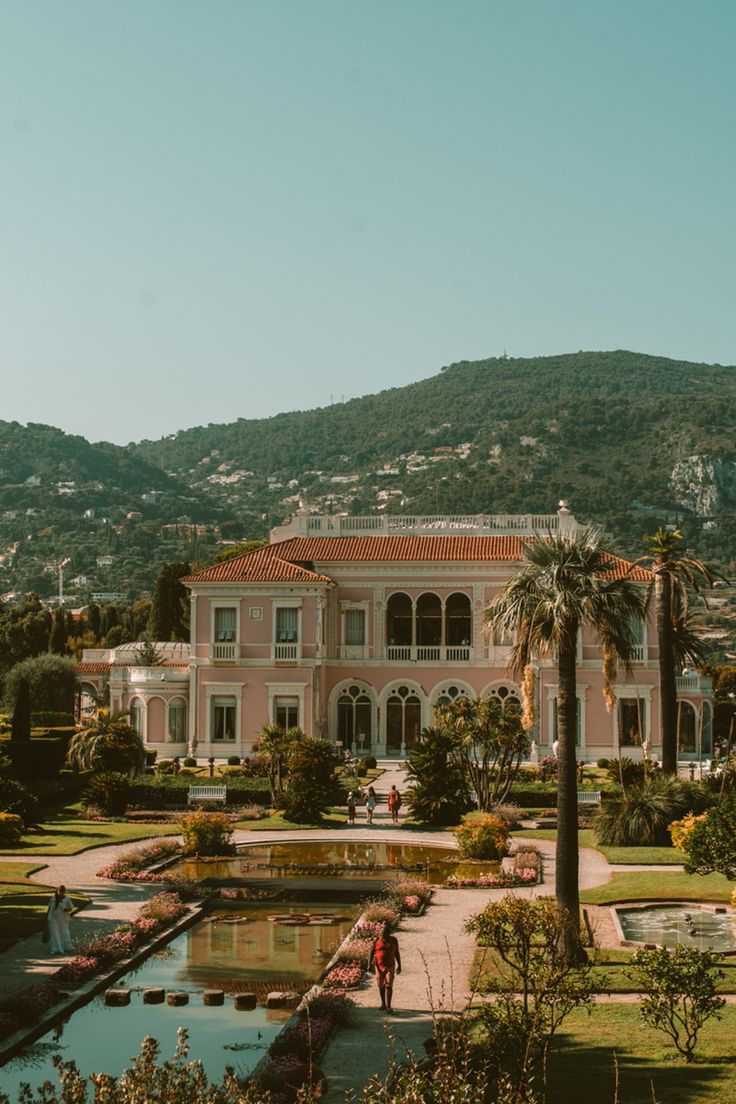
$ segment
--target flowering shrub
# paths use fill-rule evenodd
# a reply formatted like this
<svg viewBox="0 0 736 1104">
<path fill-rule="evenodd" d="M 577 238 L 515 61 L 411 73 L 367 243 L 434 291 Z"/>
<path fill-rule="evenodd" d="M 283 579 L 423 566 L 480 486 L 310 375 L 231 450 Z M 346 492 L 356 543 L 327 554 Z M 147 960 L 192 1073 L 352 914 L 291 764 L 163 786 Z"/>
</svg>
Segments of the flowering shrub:
<svg viewBox="0 0 736 1104">
<path fill-rule="evenodd" d="M 673 847 L 683 850 L 686 843 L 689 837 L 694 830 L 698 823 L 706 819 L 707 813 L 697 816 L 690 812 L 684 818 L 674 821 L 669 825 L 668 830 L 672 840 Z"/>
<path fill-rule="evenodd" d="M 123 881 L 148 880 L 148 878 L 139 878 L 135 876 L 155 862 L 180 850 L 179 839 L 167 838 L 133 849 L 114 859 L 112 863 L 97 872 L 97 876 Z M 161 875 L 154 875 L 151 880 L 157 880 Z"/>
<path fill-rule="evenodd" d="M 473 813 L 463 818 L 461 825 L 455 831 L 455 836 L 464 857 L 479 859 L 499 859 L 505 854 L 509 832 L 509 825 L 498 817 L 483 813 Z"/>
<path fill-rule="evenodd" d="M 368 939 L 375 941 L 381 935 L 383 926 L 381 922 L 374 920 L 365 920 L 354 928 L 353 934 L 356 939 Z"/>
<path fill-rule="evenodd" d="M 133 926 L 140 934 L 144 938 L 154 935 L 159 927 L 157 920 L 151 917 L 139 917 L 133 921 Z"/>
<path fill-rule="evenodd" d="M 541 870 L 541 857 L 538 850 L 526 846 L 513 854 L 513 872 L 518 873 L 523 870 L 532 870 L 539 874 Z"/>
<path fill-rule="evenodd" d="M 181 823 L 184 854 L 210 856 L 232 854 L 235 847 L 231 844 L 232 829 L 228 818 L 224 813 L 199 810 L 183 817 Z"/>
<path fill-rule="evenodd" d="M 470 877 L 458 875 L 452 875 L 448 877 L 446 885 L 450 888 L 513 888 L 521 886 L 535 884 L 538 876 L 536 870 L 530 869 L 521 869 L 508 873 L 481 875 L 477 877 Z"/>
<path fill-rule="evenodd" d="M 331 1020 L 344 1026 L 348 1024 L 352 1019 L 355 1007 L 354 1002 L 345 994 L 334 989 L 319 992 L 304 1002 L 299 1011 L 300 1018 L 324 1019 Z"/>
<path fill-rule="evenodd" d="M 382 926 L 385 923 L 389 923 L 393 928 L 397 925 L 400 918 L 398 906 L 394 903 L 389 904 L 384 902 L 377 901 L 367 903 L 364 913 L 365 920 L 371 922 L 375 922 Z"/>
<path fill-rule="evenodd" d="M 373 938 L 364 939 L 350 938 L 341 948 L 339 954 L 339 960 L 349 962 L 354 961 L 361 964 L 364 970 L 368 968 L 373 947 Z"/>
<path fill-rule="evenodd" d="M 288 1054 L 293 1054 L 303 1060 L 313 1057 L 324 1048 L 334 1028 L 334 1023 L 327 1019 L 311 1017 L 307 1019 L 299 1020 L 289 1026 L 274 1040 L 269 1049 L 269 1054 L 273 1057 Z"/>
<path fill-rule="evenodd" d="M 186 906 L 177 894 L 164 891 L 150 898 L 141 908 L 139 912 L 139 918 L 152 918 L 164 926 L 172 924 L 186 912 Z"/>
<path fill-rule="evenodd" d="M 416 895 L 408 895 L 403 898 L 403 906 L 408 913 L 412 914 L 416 914 L 420 912 L 422 908 L 422 900 Z"/>
<path fill-rule="evenodd" d="M 23 821 L 21 817 L 15 814 L 6 812 L 0 812 L 0 846 L 7 847 L 12 847 L 18 844 L 21 840 L 24 828 Z"/>
<path fill-rule="evenodd" d="M 359 962 L 351 961 L 345 961 L 338 963 L 331 968 L 322 983 L 325 988 L 350 988 L 357 987 L 360 983 L 362 979 L 364 971 Z"/>
<path fill-rule="evenodd" d="M 245 821 L 254 821 L 262 819 L 266 817 L 266 811 L 263 806 L 255 804 L 249 804 L 237 810 L 237 819 Z"/>
<path fill-rule="evenodd" d="M 56 975 L 58 981 L 69 984 L 77 984 L 96 972 L 100 966 L 100 962 L 98 958 L 91 956 L 80 955 L 73 958 L 60 969 Z"/>
<path fill-rule="evenodd" d="M 0 1030 L 5 1036 L 25 1025 L 33 1023 L 59 1000 L 60 990 L 55 981 L 51 980 L 27 987 L 4 998 L 0 1003 Z"/>
</svg>

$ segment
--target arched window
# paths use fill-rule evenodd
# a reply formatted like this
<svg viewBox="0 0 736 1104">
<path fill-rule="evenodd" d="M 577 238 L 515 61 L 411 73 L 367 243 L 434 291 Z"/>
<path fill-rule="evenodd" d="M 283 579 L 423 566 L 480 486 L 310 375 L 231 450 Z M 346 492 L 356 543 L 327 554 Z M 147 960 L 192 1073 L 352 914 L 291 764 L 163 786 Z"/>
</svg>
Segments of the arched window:
<svg viewBox="0 0 736 1104">
<path fill-rule="evenodd" d="M 442 641 L 442 604 L 438 595 L 426 592 L 418 597 L 416 609 L 416 643 L 420 646 L 428 647 L 439 646 Z"/>
<path fill-rule="evenodd" d="M 451 703 L 460 698 L 467 698 L 471 697 L 466 688 L 453 683 L 441 686 L 434 699 L 434 709 Z"/>
<path fill-rule="evenodd" d="M 417 743 L 421 727 L 421 702 L 416 693 L 405 686 L 400 686 L 389 695 L 386 708 L 386 745 L 388 753 L 400 753 L 404 750 L 408 750 Z"/>
<path fill-rule="evenodd" d="M 448 646 L 469 646 L 472 638 L 471 602 L 468 596 L 461 593 L 454 593 L 447 598 L 445 606 L 446 629 L 445 634 L 445 641 Z"/>
<path fill-rule="evenodd" d="M 502 705 L 508 706 L 521 707 L 521 697 L 519 692 L 514 686 L 501 685 L 491 689 L 488 693 L 489 696 L 501 702 Z"/>
<path fill-rule="evenodd" d="M 130 713 L 130 720 L 131 726 L 142 739 L 143 735 L 143 705 L 140 699 L 134 698 L 130 703 L 129 709 Z"/>
<path fill-rule="evenodd" d="M 686 701 L 679 701 L 678 706 L 679 715 L 678 738 L 678 748 L 680 754 L 694 754 L 697 749 L 697 720 L 695 710 L 692 704 Z"/>
<path fill-rule="evenodd" d="M 413 614 L 411 598 L 406 593 L 395 593 L 390 596 L 387 602 L 387 642 L 389 646 L 412 646 L 412 626 Z"/>
<path fill-rule="evenodd" d="M 168 710 L 168 741 L 172 743 L 185 743 L 187 738 L 186 727 L 186 702 L 181 697 L 173 700 L 169 703 Z"/>
<path fill-rule="evenodd" d="M 337 738 L 345 748 L 351 748 L 354 743 L 357 751 L 362 754 L 369 753 L 372 737 L 372 709 L 370 695 L 358 685 L 353 685 L 340 694 L 337 703 Z"/>
<path fill-rule="evenodd" d="M 79 703 L 80 715 L 83 717 L 90 717 L 94 715 L 97 707 L 98 699 L 96 688 L 91 683 L 82 683 L 80 688 Z"/>
</svg>

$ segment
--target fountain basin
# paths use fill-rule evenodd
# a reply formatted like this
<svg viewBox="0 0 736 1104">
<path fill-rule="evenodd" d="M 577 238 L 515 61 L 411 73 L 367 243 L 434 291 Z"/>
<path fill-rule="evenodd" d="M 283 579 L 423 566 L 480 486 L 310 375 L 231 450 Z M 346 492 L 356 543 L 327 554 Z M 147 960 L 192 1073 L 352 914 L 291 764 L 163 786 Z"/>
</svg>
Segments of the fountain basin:
<svg viewBox="0 0 736 1104">
<path fill-rule="evenodd" d="M 736 914 L 734 910 L 703 903 L 659 902 L 613 908 L 612 913 L 622 945 L 638 947 L 646 944 L 669 947 L 681 945 L 736 955 Z"/>
</svg>

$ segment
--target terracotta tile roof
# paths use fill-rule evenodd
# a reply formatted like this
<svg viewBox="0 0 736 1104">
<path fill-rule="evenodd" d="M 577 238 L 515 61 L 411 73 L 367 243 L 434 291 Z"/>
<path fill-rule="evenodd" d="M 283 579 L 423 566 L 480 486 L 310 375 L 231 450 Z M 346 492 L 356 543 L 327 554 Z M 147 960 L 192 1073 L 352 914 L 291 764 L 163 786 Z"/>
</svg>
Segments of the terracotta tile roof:
<svg viewBox="0 0 736 1104">
<path fill-rule="evenodd" d="M 220 563 L 195 575 L 186 577 L 180 580 L 185 583 L 216 582 L 281 582 L 313 584 L 317 583 L 331 584 L 332 580 L 290 561 L 293 557 L 281 555 L 285 545 L 270 545 Z M 289 545 L 294 542 L 285 542 Z"/>
<path fill-rule="evenodd" d="M 295 538 L 277 546 L 280 555 L 291 560 L 319 563 L 366 562 L 476 562 L 521 561 L 523 557 L 523 541 L 517 536 L 471 536 L 393 535 L 376 537 Z"/>
<path fill-rule="evenodd" d="M 610 556 L 613 567 L 611 573 L 614 578 L 622 578 L 627 577 L 635 581 L 650 582 L 654 575 L 647 569 L 639 565 L 633 566 L 628 561 L 616 556 Z"/>
<path fill-rule="evenodd" d="M 111 663 L 101 662 L 82 662 L 77 665 L 77 672 L 80 674 L 91 674 L 106 673 L 110 671 L 111 667 Z"/>
<path fill-rule="evenodd" d="M 328 570 L 331 565 L 347 563 L 522 563 L 524 559 L 524 539 L 517 536 L 430 536 L 391 535 L 383 536 L 295 538 L 230 559 L 182 580 L 189 583 L 212 582 L 250 582 L 331 583 L 327 575 L 317 573 L 304 565 L 318 565 Z M 629 563 L 617 557 L 611 557 L 615 577 L 622 577 L 629 572 Z M 648 582 L 650 575 L 644 568 L 636 567 L 630 573 L 631 579 Z"/>
</svg>

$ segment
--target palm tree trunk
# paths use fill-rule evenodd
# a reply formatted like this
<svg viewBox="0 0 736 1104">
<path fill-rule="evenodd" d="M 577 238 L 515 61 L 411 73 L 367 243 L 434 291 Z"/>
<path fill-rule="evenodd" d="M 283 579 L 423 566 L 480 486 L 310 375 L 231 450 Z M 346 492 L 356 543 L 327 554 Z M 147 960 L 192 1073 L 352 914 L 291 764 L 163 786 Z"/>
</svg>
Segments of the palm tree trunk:
<svg viewBox="0 0 736 1104">
<path fill-rule="evenodd" d="M 660 728 L 662 751 L 662 770 L 664 775 L 677 775 L 677 697 L 672 619 L 672 580 L 666 572 L 657 572 L 655 582 L 655 590 L 659 660 L 660 704 Z"/>
<path fill-rule="evenodd" d="M 568 922 L 564 924 L 560 940 L 561 947 L 567 962 L 578 962 L 587 958 L 580 939 L 580 924 L 577 777 L 576 741 L 577 719 L 576 669 L 577 625 L 570 625 L 561 636 L 558 646 L 558 685 L 557 704 L 558 774 L 556 864 L 555 892 L 557 904 L 564 912 Z"/>
</svg>

